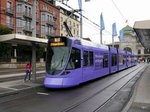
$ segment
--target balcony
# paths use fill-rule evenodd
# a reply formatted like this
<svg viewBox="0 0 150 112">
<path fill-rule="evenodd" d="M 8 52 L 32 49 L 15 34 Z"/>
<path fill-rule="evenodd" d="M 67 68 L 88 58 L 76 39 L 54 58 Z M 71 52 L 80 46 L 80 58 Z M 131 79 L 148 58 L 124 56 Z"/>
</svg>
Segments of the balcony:
<svg viewBox="0 0 150 112">
<path fill-rule="evenodd" d="M 9 28 L 13 30 L 14 29 L 14 25 L 11 23 L 6 23 L 6 26 Z"/>
<path fill-rule="evenodd" d="M 53 27 L 55 31 L 57 28 L 57 27 L 56 23 L 53 23 Z"/>
<path fill-rule="evenodd" d="M 7 8 L 6 11 L 7 14 L 13 15 L 14 13 L 13 9 L 11 8 Z"/>
<path fill-rule="evenodd" d="M 18 2 L 29 2 L 26 0 L 15 0 Z"/>
<path fill-rule="evenodd" d="M 58 19 L 57 18 L 56 14 L 54 12 L 53 15 L 54 20 Z"/>
<path fill-rule="evenodd" d="M 53 26 L 53 24 L 52 20 L 48 20 L 45 22 L 49 25 Z"/>
<path fill-rule="evenodd" d="M 56 32 L 52 31 L 50 32 L 49 30 L 47 33 L 47 36 L 55 36 L 56 34 Z"/>
<path fill-rule="evenodd" d="M 23 30 L 28 32 L 32 32 L 32 28 L 29 26 L 25 26 L 23 29 Z"/>
<path fill-rule="evenodd" d="M 24 17 L 28 17 L 28 18 L 32 19 L 32 14 L 29 12 L 25 11 L 23 14 Z"/>
</svg>

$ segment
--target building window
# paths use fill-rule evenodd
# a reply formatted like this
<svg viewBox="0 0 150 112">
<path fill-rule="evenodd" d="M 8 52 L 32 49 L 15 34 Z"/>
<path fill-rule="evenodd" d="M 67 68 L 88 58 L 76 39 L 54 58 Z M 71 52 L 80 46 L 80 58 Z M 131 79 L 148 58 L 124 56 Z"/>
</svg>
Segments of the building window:
<svg viewBox="0 0 150 112">
<path fill-rule="evenodd" d="M 22 34 L 22 32 L 18 31 L 17 34 Z"/>
<path fill-rule="evenodd" d="M 150 54 L 150 49 L 144 49 L 144 54 Z"/>
<path fill-rule="evenodd" d="M 47 15 L 43 14 L 41 16 L 41 21 L 46 21 L 46 16 Z"/>
<path fill-rule="evenodd" d="M 132 49 L 128 47 L 124 48 L 125 51 L 128 51 L 132 53 Z"/>
<path fill-rule="evenodd" d="M 17 19 L 16 22 L 16 26 L 18 27 L 22 27 L 24 25 L 22 23 L 24 22 L 20 19 Z"/>
<path fill-rule="evenodd" d="M 75 28 L 73 31 L 74 35 L 75 33 Z"/>
<path fill-rule="evenodd" d="M 79 28 L 79 24 L 77 24 L 77 28 Z"/>
<path fill-rule="evenodd" d="M 12 3 L 8 1 L 7 4 L 7 9 L 10 10 L 12 9 Z"/>
<path fill-rule="evenodd" d="M 79 31 L 77 31 L 77 36 L 79 36 Z"/>
<path fill-rule="evenodd" d="M 17 7 L 17 13 L 22 13 L 23 9 L 22 11 L 22 4 L 18 4 Z"/>
<path fill-rule="evenodd" d="M 25 12 L 27 12 L 27 6 L 25 6 Z"/>
<path fill-rule="evenodd" d="M 61 31 L 63 31 L 63 25 L 61 25 Z"/>
<path fill-rule="evenodd" d="M 41 33 L 45 33 L 45 25 L 42 25 L 41 28 Z"/>
<path fill-rule="evenodd" d="M 141 50 L 139 48 L 138 53 L 139 54 L 141 54 Z"/>
<path fill-rule="evenodd" d="M 7 22 L 6 23 L 10 25 L 11 23 L 12 25 L 12 17 L 8 16 L 7 16 L 7 21 L 6 19 Z"/>
<path fill-rule="evenodd" d="M 28 11 L 28 13 L 31 14 L 31 8 L 29 6 Z"/>
<path fill-rule="evenodd" d="M 63 17 L 60 18 L 61 22 L 63 22 Z"/>
<path fill-rule="evenodd" d="M 71 26 L 71 21 L 69 21 L 69 25 Z"/>
</svg>

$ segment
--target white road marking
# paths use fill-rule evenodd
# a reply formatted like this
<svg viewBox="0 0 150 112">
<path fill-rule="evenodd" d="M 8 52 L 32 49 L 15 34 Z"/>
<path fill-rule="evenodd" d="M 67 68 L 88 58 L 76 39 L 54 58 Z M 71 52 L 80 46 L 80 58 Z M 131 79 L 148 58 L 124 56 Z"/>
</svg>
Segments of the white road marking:
<svg viewBox="0 0 150 112">
<path fill-rule="evenodd" d="M 49 93 L 37 92 L 37 94 L 42 95 L 49 95 Z"/>
</svg>

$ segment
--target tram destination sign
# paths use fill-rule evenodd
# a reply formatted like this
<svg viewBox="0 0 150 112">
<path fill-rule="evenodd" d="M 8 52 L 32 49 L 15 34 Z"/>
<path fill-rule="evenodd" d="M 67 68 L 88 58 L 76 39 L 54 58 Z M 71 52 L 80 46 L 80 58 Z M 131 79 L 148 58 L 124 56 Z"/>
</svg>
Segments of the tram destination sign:
<svg viewBox="0 0 150 112">
<path fill-rule="evenodd" d="M 56 38 L 51 38 L 50 41 L 50 46 L 66 46 L 66 39 L 65 38 L 55 37 Z"/>
</svg>

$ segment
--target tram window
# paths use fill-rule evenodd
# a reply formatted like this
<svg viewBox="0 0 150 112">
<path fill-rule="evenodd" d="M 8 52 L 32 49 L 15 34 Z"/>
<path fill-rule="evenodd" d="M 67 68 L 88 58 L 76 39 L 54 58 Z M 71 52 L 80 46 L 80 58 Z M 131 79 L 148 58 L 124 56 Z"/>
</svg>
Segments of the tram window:
<svg viewBox="0 0 150 112">
<path fill-rule="evenodd" d="M 83 54 L 84 61 L 83 66 L 85 66 L 83 67 L 88 66 L 88 51 L 84 51 Z"/>
<path fill-rule="evenodd" d="M 124 63 L 124 56 L 123 55 L 119 55 L 119 65 L 123 65 Z"/>
<path fill-rule="evenodd" d="M 104 54 L 103 58 L 104 56 L 103 61 L 103 68 L 107 68 L 108 66 L 108 54 Z"/>
<path fill-rule="evenodd" d="M 81 51 L 80 50 L 76 48 L 72 48 L 72 49 L 69 61 L 67 66 L 66 69 L 76 69 L 81 67 Z"/>
<path fill-rule="evenodd" d="M 112 54 L 112 66 L 116 66 L 117 64 L 117 55 L 116 54 Z"/>
<path fill-rule="evenodd" d="M 93 60 L 93 52 L 89 52 L 90 64 L 90 66 L 93 66 L 94 65 Z"/>
</svg>

